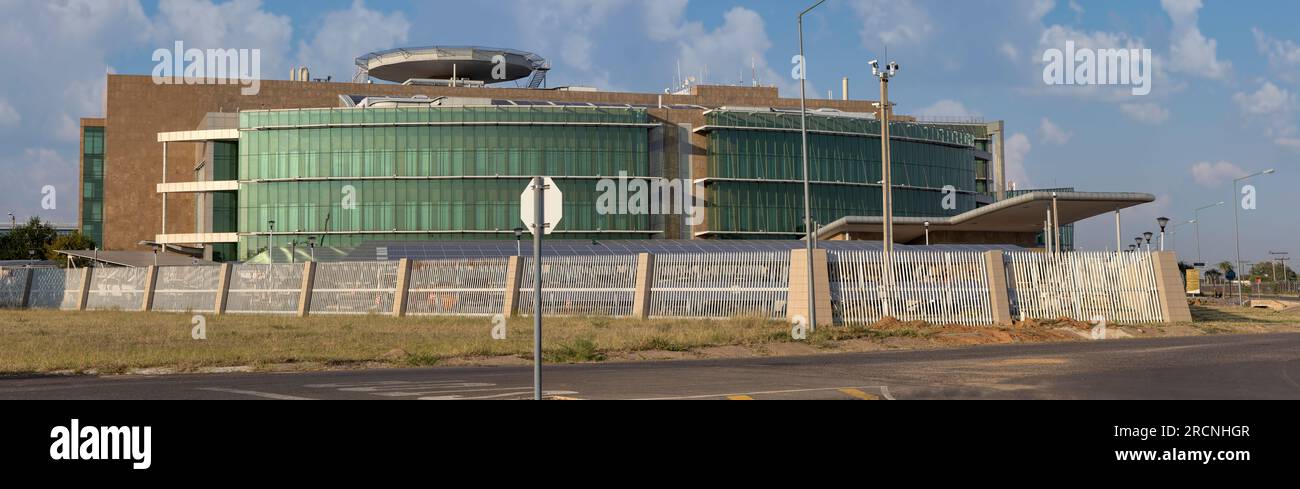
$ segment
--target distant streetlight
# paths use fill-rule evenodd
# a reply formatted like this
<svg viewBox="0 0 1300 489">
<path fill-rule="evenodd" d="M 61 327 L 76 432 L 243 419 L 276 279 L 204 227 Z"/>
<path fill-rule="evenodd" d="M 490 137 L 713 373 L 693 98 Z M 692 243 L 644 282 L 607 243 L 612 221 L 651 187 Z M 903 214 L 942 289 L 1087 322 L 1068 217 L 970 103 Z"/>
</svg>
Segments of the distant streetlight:
<svg viewBox="0 0 1300 489">
<path fill-rule="evenodd" d="M 516 238 L 517 244 L 517 251 L 516 256 L 522 256 L 521 242 L 521 238 L 523 233 L 524 233 L 525 229 L 521 227 L 517 227 L 513 230 Z"/>
<path fill-rule="evenodd" d="M 268 236 L 268 245 L 267 249 L 268 259 L 268 263 L 274 263 L 273 249 L 274 229 L 275 224 L 275 220 L 268 220 L 269 229 Z"/>
<path fill-rule="evenodd" d="M 1238 209 L 1238 205 L 1234 204 L 1234 226 L 1235 246 L 1236 262 L 1239 269 L 1242 265 L 1240 247 Z M 1263 175 L 1273 174 L 1276 169 L 1268 169 L 1263 171 L 1236 178 L 1233 181 L 1233 200 L 1239 199 L 1238 183 L 1253 177 Z M 1240 301 L 1242 297 L 1242 286 L 1240 281 L 1237 281 L 1238 299 Z"/>
<path fill-rule="evenodd" d="M 813 271 L 813 253 L 814 247 L 812 235 L 810 196 L 810 175 L 809 170 L 806 117 L 807 113 L 806 104 L 806 59 L 804 55 L 803 22 L 803 16 L 826 1 L 820 0 L 797 15 L 799 42 L 800 81 L 801 133 L 804 200 L 804 220 L 807 244 L 807 275 L 809 331 L 814 331 L 816 327 L 815 291 Z"/>
<path fill-rule="evenodd" d="M 1221 202 L 1200 207 L 1194 210 L 1195 219 L 1194 217 L 1193 221 L 1195 224 L 1195 228 L 1197 247 L 1197 263 L 1203 263 L 1203 257 L 1201 252 L 1200 237 L 1199 229 L 1200 225 L 1199 212 L 1206 209 L 1224 205 L 1226 202 L 1220 201 Z"/>
<path fill-rule="evenodd" d="M 1160 251 L 1165 251 L 1165 237 L 1166 227 L 1170 221 L 1170 218 L 1166 217 L 1160 217 L 1156 219 L 1160 230 L 1160 242 L 1159 247 Z"/>
<path fill-rule="evenodd" d="M 310 251 L 311 261 L 315 262 L 314 251 L 316 236 L 309 236 L 307 239 Z"/>
<path fill-rule="evenodd" d="M 929 220 L 924 222 L 925 236 L 925 245 L 928 246 L 931 244 L 930 239 L 930 230 L 929 232 L 930 224 Z"/>
<path fill-rule="evenodd" d="M 1151 242 L 1154 235 L 1152 232 L 1148 231 L 1143 233 L 1143 237 L 1145 240 L 1148 253 L 1151 251 Z"/>
<path fill-rule="evenodd" d="M 1143 236 L 1137 236 L 1135 239 L 1137 249 L 1141 249 L 1143 242 L 1144 241 Z"/>
</svg>

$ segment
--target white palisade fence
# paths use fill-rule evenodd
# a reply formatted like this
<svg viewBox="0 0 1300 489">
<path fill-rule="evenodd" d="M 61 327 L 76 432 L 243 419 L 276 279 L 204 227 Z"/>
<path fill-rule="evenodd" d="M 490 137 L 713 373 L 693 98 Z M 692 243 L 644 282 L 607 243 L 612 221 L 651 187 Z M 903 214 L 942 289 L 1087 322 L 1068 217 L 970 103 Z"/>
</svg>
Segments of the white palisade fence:
<svg viewBox="0 0 1300 489">
<path fill-rule="evenodd" d="M 921 320 L 939 324 L 989 324 L 993 322 L 987 267 L 983 253 L 974 252 L 950 252 L 906 251 L 894 253 L 894 287 L 886 286 L 882 251 L 829 251 L 828 262 L 832 308 L 835 321 L 842 324 L 872 324 L 888 316 L 904 321 Z"/>
<path fill-rule="evenodd" d="M 651 283 L 649 316 L 657 317 L 725 318 L 744 315 L 755 315 L 772 319 L 786 319 L 790 269 L 790 252 L 733 252 L 727 253 L 656 255 L 653 279 Z"/>
<path fill-rule="evenodd" d="M 571 256 L 543 257 L 542 267 L 543 301 L 543 314 L 582 316 L 626 316 L 632 313 L 636 278 L 637 256 L 633 255 L 617 256 Z M 523 277 L 520 288 L 520 314 L 531 316 L 534 310 L 535 261 L 531 256 L 521 260 Z"/>
<path fill-rule="evenodd" d="M 1017 319 L 1036 318 L 1045 319 L 1068 318 L 1085 321 L 1099 314 L 1112 322 L 1144 323 L 1162 321 L 1162 316 L 1152 254 L 1143 251 L 1124 253 L 1096 252 L 1070 252 L 1055 256 L 1040 253 L 1016 251 L 1005 254 L 1011 312 Z"/>
<path fill-rule="evenodd" d="M 407 313 L 413 315 L 473 315 L 477 316 L 498 314 L 503 311 L 508 261 L 503 258 L 420 261 L 413 261 L 407 299 Z"/>
</svg>

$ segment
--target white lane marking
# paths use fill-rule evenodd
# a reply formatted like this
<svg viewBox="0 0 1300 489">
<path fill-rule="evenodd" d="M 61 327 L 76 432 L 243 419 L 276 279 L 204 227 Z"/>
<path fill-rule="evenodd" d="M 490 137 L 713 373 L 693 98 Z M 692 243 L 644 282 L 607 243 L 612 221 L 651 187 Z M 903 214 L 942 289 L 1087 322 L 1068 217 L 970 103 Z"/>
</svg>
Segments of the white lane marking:
<svg viewBox="0 0 1300 489">
<path fill-rule="evenodd" d="M 891 395 L 887 386 L 881 386 L 880 389 L 882 394 L 884 398 L 891 401 L 896 400 L 892 395 Z"/>
<path fill-rule="evenodd" d="M 752 396 L 756 395 L 777 394 L 799 393 L 825 391 L 832 391 L 840 389 L 845 387 L 833 387 L 829 388 L 821 388 L 799 389 L 750 392 L 699 395 L 649 398 L 639 398 L 633 400 L 686 400 L 693 399 L 724 398 L 730 396 L 736 396 L 745 395 Z M 872 386 L 852 386 L 852 388 L 865 389 L 873 389 L 878 387 Z M 886 394 L 886 399 L 894 400 Z"/>
<path fill-rule="evenodd" d="M 462 396 L 458 395 L 444 396 L 438 396 L 420 397 L 419 400 L 477 400 L 499 398 L 511 396 L 520 396 L 529 394 L 528 390 L 500 394 L 481 396 Z M 543 397 L 556 396 L 564 396 L 577 394 L 577 392 L 571 391 L 543 391 Z"/>
<path fill-rule="evenodd" d="M 522 387 L 504 387 L 477 389 L 443 390 L 413 391 L 391 392 L 386 392 L 372 393 L 373 395 L 391 397 L 403 397 L 422 396 L 438 394 L 478 392 L 505 391 L 532 390 L 532 386 L 524 386 Z M 487 384 L 491 386 L 496 384 Z"/>
<path fill-rule="evenodd" d="M 244 390 L 216 387 L 197 388 L 200 390 L 238 394 L 279 400 L 314 400 L 316 399 L 281 394 Z"/>
</svg>

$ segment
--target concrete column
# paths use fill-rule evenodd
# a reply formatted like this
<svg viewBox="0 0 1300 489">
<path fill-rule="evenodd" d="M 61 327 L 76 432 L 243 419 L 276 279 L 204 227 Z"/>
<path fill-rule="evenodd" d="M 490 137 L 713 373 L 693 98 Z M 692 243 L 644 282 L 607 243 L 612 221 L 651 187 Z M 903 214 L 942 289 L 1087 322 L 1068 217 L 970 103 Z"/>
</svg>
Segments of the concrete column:
<svg viewBox="0 0 1300 489">
<path fill-rule="evenodd" d="M 82 280 L 77 303 L 76 310 L 81 311 L 86 310 L 92 277 L 93 277 L 92 268 L 87 267 L 82 269 Z"/>
<path fill-rule="evenodd" d="M 522 269 L 522 258 L 518 256 L 513 256 L 508 258 L 506 280 L 504 295 L 504 306 L 502 314 L 506 317 L 518 317 L 520 284 L 523 278 Z"/>
<path fill-rule="evenodd" d="M 217 316 L 225 313 L 228 302 L 228 297 L 232 268 L 231 264 L 226 263 L 220 265 L 217 290 L 215 299 L 214 312 Z"/>
<path fill-rule="evenodd" d="M 1001 325 L 1011 325 L 1013 320 L 1011 313 L 1009 298 L 1009 291 L 1004 260 L 1003 252 L 999 250 L 992 250 L 984 253 L 988 279 L 987 284 L 989 288 L 991 313 L 994 324 Z"/>
<path fill-rule="evenodd" d="M 305 317 L 309 315 L 312 296 L 312 290 L 314 286 L 314 278 L 316 270 L 316 262 L 310 261 L 303 264 L 304 269 L 298 309 L 298 317 Z"/>
<path fill-rule="evenodd" d="M 144 284 L 144 293 L 140 311 L 147 312 L 151 310 L 154 298 L 154 293 L 156 286 L 158 266 L 148 266 Z"/>
<path fill-rule="evenodd" d="M 1160 302 L 1162 317 L 1165 323 L 1180 322 L 1191 322 L 1192 318 L 1186 298 L 1186 294 L 1175 253 L 1170 251 L 1152 253 L 1152 260 Z"/>
<path fill-rule="evenodd" d="M 397 281 L 394 300 L 393 313 L 394 317 L 401 317 L 405 316 L 407 307 L 407 297 L 409 289 L 410 278 L 412 267 L 410 260 L 406 258 L 399 259 L 397 274 Z"/>
<path fill-rule="evenodd" d="M 24 289 L 20 305 L 20 309 L 27 309 L 30 305 L 30 297 L 32 289 L 33 279 L 35 269 L 30 268 L 26 270 L 26 275 Z"/>
<path fill-rule="evenodd" d="M 807 319 L 809 315 L 807 284 L 807 249 L 796 249 L 791 251 L 791 259 L 788 297 L 787 302 L 788 317 L 792 320 L 796 315 Z M 828 268 L 828 260 L 827 249 L 816 249 L 813 256 L 814 278 L 815 283 L 817 323 L 818 326 L 833 324 L 833 313 L 831 304 Z"/>
<path fill-rule="evenodd" d="M 638 319 L 645 319 L 649 317 L 649 306 L 654 266 L 654 255 L 647 253 L 640 253 L 638 256 L 636 276 L 636 284 L 632 314 L 632 317 Z"/>
</svg>

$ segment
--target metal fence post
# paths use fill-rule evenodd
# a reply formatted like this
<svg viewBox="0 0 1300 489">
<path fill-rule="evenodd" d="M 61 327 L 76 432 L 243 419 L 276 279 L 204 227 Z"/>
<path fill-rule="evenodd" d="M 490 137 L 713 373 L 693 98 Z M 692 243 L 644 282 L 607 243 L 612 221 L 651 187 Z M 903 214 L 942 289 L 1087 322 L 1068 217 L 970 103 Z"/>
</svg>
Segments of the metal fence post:
<svg viewBox="0 0 1300 489">
<path fill-rule="evenodd" d="M 648 319 L 650 310 L 649 304 L 650 300 L 651 288 L 653 281 L 654 265 L 655 255 L 648 253 L 638 253 L 634 298 L 632 313 L 632 317 L 639 319 Z"/>
<path fill-rule="evenodd" d="M 147 312 L 151 310 L 153 303 L 158 270 L 158 266 L 148 266 L 143 286 L 144 290 L 140 312 Z"/>
<path fill-rule="evenodd" d="M 309 315 L 312 296 L 312 290 L 314 286 L 314 279 L 317 261 L 310 261 L 303 264 L 304 269 L 297 315 L 300 317 L 305 317 Z"/>
<path fill-rule="evenodd" d="M 401 317 L 405 316 L 407 307 L 407 295 L 408 295 L 412 265 L 408 258 L 403 258 L 398 261 L 397 277 L 397 281 L 394 298 L 393 313 L 394 317 Z"/>
</svg>

